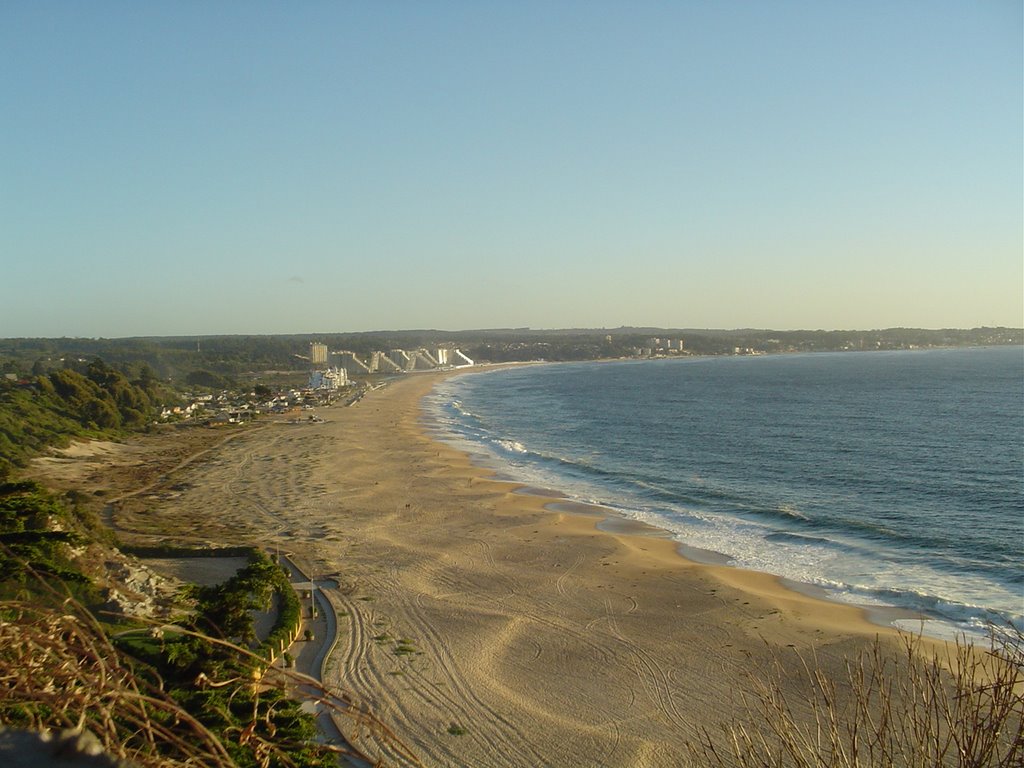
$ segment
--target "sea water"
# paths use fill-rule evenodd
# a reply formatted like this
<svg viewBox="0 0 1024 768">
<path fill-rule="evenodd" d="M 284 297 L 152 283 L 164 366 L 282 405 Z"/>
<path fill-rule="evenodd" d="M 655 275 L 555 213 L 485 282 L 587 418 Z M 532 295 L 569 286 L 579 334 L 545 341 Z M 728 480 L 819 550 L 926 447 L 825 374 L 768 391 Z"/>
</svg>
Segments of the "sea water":
<svg viewBox="0 0 1024 768">
<path fill-rule="evenodd" d="M 929 350 L 699 358 L 557 364 L 502 369 L 447 379 L 428 398 L 428 426 L 509 480 L 558 491 L 573 500 L 606 506 L 619 515 L 663 528 L 687 546 L 720 554 L 732 565 L 770 573 L 823 590 L 831 598 L 863 605 L 905 608 L 931 618 L 923 630 L 936 635 L 983 632 L 990 623 L 1023 622 L 1024 604 L 1024 351 L 1020 346 Z"/>
</svg>

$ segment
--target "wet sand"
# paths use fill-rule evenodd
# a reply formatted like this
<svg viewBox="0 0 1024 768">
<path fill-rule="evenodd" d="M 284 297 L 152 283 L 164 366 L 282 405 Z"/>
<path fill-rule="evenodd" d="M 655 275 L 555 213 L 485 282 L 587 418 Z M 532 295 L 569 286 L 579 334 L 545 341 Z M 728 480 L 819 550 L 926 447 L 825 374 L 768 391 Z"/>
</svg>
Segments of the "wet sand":
<svg viewBox="0 0 1024 768">
<path fill-rule="evenodd" d="M 672 540 L 580 507 L 558 506 L 555 498 L 490 479 L 462 454 L 429 438 L 421 427 L 420 401 L 441 374 L 416 374 L 371 393 L 354 406 L 322 409 L 326 424 L 270 425 L 223 444 L 175 478 L 183 489 L 172 498 L 137 498 L 116 512 L 123 536 L 141 542 L 170 533 L 181 542 L 258 543 L 287 550 L 308 572 L 336 577 L 338 587 L 324 590 L 339 614 L 339 642 L 327 665 L 326 683 L 347 691 L 377 715 L 403 746 L 351 724 L 346 736 L 387 765 L 462 766 L 668 766 L 688 764 L 686 745 L 705 727 L 715 730 L 744 711 L 739 692 L 750 689 L 750 680 L 778 659 L 800 679 L 798 653 L 838 673 L 844 660 L 887 631 L 867 622 L 862 611 L 789 590 L 772 576 L 683 559 Z"/>
</svg>

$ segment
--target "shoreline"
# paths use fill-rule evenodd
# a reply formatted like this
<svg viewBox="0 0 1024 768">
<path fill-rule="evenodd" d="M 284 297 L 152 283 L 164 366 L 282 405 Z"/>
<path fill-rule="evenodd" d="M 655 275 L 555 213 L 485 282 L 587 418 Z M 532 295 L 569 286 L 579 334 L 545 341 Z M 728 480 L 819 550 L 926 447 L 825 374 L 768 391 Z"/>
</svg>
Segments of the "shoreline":
<svg viewBox="0 0 1024 768">
<path fill-rule="evenodd" d="M 733 564 L 730 556 L 725 553 L 691 546 L 667 529 L 658 527 L 655 523 L 633 519 L 608 506 L 595 502 L 580 501 L 559 489 L 533 486 L 508 474 L 502 469 L 474 460 L 474 454 L 463 450 L 443 436 L 439 427 L 424 427 L 424 435 L 464 455 L 490 481 L 510 484 L 514 493 L 549 499 L 545 507 L 556 513 L 561 512 L 589 517 L 602 517 L 595 528 L 607 533 L 648 537 L 670 541 L 674 544 L 677 556 L 693 565 L 734 570 L 774 580 L 778 589 L 831 605 L 841 606 L 857 610 L 863 620 L 878 630 L 921 635 L 933 642 L 948 642 L 963 631 L 927 632 L 927 629 L 948 626 L 942 620 L 909 608 L 886 604 L 866 604 L 840 600 L 830 595 L 826 589 L 817 585 Z M 461 370 L 435 374 L 438 383 L 445 379 L 485 372 Z M 422 401 L 421 410 L 426 419 L 434 417 Z M 748 578 L 739 578 L 729 583 L 748 584 Z M 920 625 L 912 630 L 904 625 L 913 623 Z M 487 369 L 491 371 L 509 366 L 495 366 Z M 433 388 L 422 397 L 430 397 Z"/>
<path fill-rule="evenodd" d="M 668 654 L 646 650 L 635 637 L 626 641 L 648 678 L 647 691 L 655 700 L 657 715 L 671 727 L 694 739 L 696 722 L 704 726 L 737 716 L 741 707 L 735 693 L 740 682 L 779 658 L 781 651 L 821 653 L 827 668 L 838 670 L 847 657 L 866 649 L 876 637 L 898 638 L 893 627 L 873 623 L 866 609 L 799 592 L 777 576 L 686 558 L 681 544 L 666 531 L 613 514 L 611 510 L 575 503 L 556 490 L 532 488 L 516 480 L 499 477 L 490 469 L 474 463 L 471 456 L 438 438 L 423 422 L 424 400 L 442 376 L 422 377 L 427 386 L 416 386 L 413 394 L 400 393 L 414 400 L 412 433 L 482 500 L 491 499 L 495 512 L 539 517 L 535 534 L 544 526 L 560 529 L 557 537 L 579 542 L 596 539 L 630 560 L 632 586 L 642 592 L 642 579 L 659 572 L 662 578 L 685 579 L 690 582 L 713 581 L 706 594 L 721 606 L 729 599 L 736 605 L 722 612 L 731 615 L 735 627 L 722 633 L 720 648 L 736 649 L 743 661 L 726 664 L 732 673 L 717 694 L 711 717 L 674 702 L 705 681 L 691 678 L 691 685 L 676 686 L 669 671 L 676 652 L 686 653 L 688 645 L 674 637 Z M 652 740 L 645 736 L 636 758 L 651 748 L 655 760 L 637 759 L 637 765 L 675 765 L 683 753 L 678 735 L 670 740 L 655 728 Z M 606 608 L 607 617 L 594 616 L 584 625 L 587 629 L 607 620 L 615 643 L 624 642 L 618 622 L 638 613 L 641 598 L 624 596 L 631 604 L 619 612 Z M 563 571 L 554 578 L 554 591 L 564 599 L 574 597 L 565 585 L 577 575 L 584 582 L 582 556 L 554 564 Z M 774 617 L 787 625 L 782 633 L 761 623 Z M 689 647 L 695 661 L 707 656 L 711 642 L 702 651 Z M 482 765 L 502 764 L 478 755 L 470 763 Z M 535 640 L 537 659 L 547 652 L 545 645 Z M 586 729 L 586 720 L 581 718 L 569 732 Z M 413 385 L 401 380 L 388 385 L 397 389 Z M 610 558 L 600 566 L 622 563 Z M 620 744 L 621 734 L 615 733 L 614 742 Z M 459 371 L 447 375 L 463 375 L 471 372 Z M 536 675 L 534 685 L 545 676 Z M 512 760 L 509 765 L 526 764 Z M 558 739 L 546 738 L 549 745 Z M 801 642 L 791 642 L 799 634 Z"/>
<path fill-rule="evenodd" d="M 871 649 L 876 637 L 893 648 L 899 645 L 897 632 L 869 623 L 860 608 L 817 600 L 787 588 L 773 576 L 685 559 L 672 539 L 642 534 L 631 522 L 608 523 L 605 515 L 548 508 L 562 499 L 489 476 L 464 453 L 430 435 L 422 417 L 422 400 L 444 373 L 396 379 L 352 406 L 324 409 L 325 424 L 274 426 L 242 435 L 186 469 L 174 497 L 134 497 L 117 512 L 117 524 L 129 534 L 240 543 L 256 541 L 289 550 L 307 574 L 332 578 L 337 586 L 322 590 L 338 616 L 337 646 L 325 665 L 324 682 L 370 712 L 410 750 L 401 754 L 371 731 L 349 723 L 344 734 L 361 752 L 390 765 L 510 767 L 528 765 L 685 765 L 688 745 L 749 714 L 743 697 L 769 669 L 782 671 L 784 688 L 800 703 L 805 680 L 803 661 L 813 658 L 826 674 L 842 679 L 847 659 Z"/>
<path fill-rule="evenodd" d="M 898 621 L 919 621 L 924 628 L 926 622 L 937 620 L 913 610 L 890 605 L 867 605 L 833 599 L 825 589 L 813 584 L 801 582 L 767 572 L 750 569 L 733 564 L 729 556 L 720 552 L 693 547 L 678 539 L 672 532 L 649 523 L 632 519 L 618 514 L 614 509 L 597 504 L 587 504 L 566 499 L 558 499 L 547 506 L 553 510 L 588 516 L 587 508 L 594 510 L 593 514 L 604 516 L 596 525 L 597 530 L 615 534 L 648 537 L 670 541 L 675 546 L 676 554 L 686 562 L 711 568 L 721 568 L 757 574 L 775 581 L 779 589 L 832 605 L 844 606 L 859 611 L 864 620 L 878 629 L 898 632 L 906 630 L 894 623 Z M 945 638 L 922 631 L 919 633 L 934 640 L 944 640 Z"/>
</svg>

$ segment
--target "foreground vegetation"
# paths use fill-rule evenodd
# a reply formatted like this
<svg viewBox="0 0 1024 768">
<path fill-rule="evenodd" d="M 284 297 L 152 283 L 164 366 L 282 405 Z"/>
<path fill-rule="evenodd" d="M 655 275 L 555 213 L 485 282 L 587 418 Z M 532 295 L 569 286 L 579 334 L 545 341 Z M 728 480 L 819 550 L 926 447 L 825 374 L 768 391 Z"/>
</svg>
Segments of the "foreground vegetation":
<svg viewBox="0 0 1024 768">
<path fill-rule="evenodd" d="M 290 686 L 316 684 L 272 667 L 267 661 L 296 633 L 300 606 L 283 570 L 260 550 L 249 550 L 249 563 L 223 585 L 188 589 L 188 607 L 172 622 L 141 624 L 103 613 L 100 595 L 74 553 L 97 543 L 91 532 L 98 524 L 32 482 L 0 483 L 0 724 L 31 729 L 84 729 L 94 734 L 107 752 L 144 768 L 170 768 L 182 765 L 317 768 L 337 764 L 338 749 L 317 745 L 315 723 L 284 690 Z M 826 677 L 812 660 L 803 663 L 804 685 L 793 687 L 794 658 L 750 679 L 749 717 L 717 733 L 706 732 L 690 753 L 695 765 L 752 768 L 881 768 L 885 766 L 1024 766 L 1024 641 L 1018 631 L 1001 634 L 987 653 L 961 644 L 950 658 L 931 655 L 921 643 L 909 637 L 900 655 L 880 644 L 848 665 L 843 679 Z M 266 609 L 273 599 L 278 603 L 277 620 L 268 637 L 256 637 L 252 612 Z M 359 708 L 342 713 L 367 717 Z M 337 700 L 322 691 L 323 704 Z M 185 553 L 161 550 L 163 556 Z"/>
<path fill-rule="evenodd" d="M 847 662 L 846 677 L 837 680 L 826 676 L 816 664 L 803 662 L 804 686 L 795 694 L 784 682 L 788 676 L 784 664 L 753 679 L 746 721 L 733 723 L 721 735 L 705 731 L 701 743 L 692 747 L 691 755 L 699 766 L 754 768 L 873 768 L 907 767 L 1018 768 L 1024 764 L 1024 635 L 1017 629 L 996 632 L 987 653 L 961 640 L 946 656 L 928 650 L 919 638 L 905 636 L 902 654 L 894 654 L 879 642 L 858 658 Z"/>
<path fill-rule="evenodd" d="M 269 662 L 275 660 L 296 634 L 300 623 L 300 604 L 284 569 L 256 547 L 245 551 L 249 563 L 224 583 L 212 586 L 189 585 L 185 592 L 194 604 L 194 611 L 183 623 L 186 632 L 173 635 L 159 643 L 158 650 L 150 643 L 130 642 L 122 646 L 143 656 L 158 669 L 165 678 L 185 676 L 186 681 L 216 669 L 219 651 L 206 640 L 211 638 L 244 647 L 252 654 Z M 265 638 L 257 638 L 254 626 L 254 613 L 273 610 L 276 614 L 275 623 Z"/>
<path fill-rule="evenodd" d="M 315 744 L 316 729 L 313 717 L 299 710 L 301 705 L 283 692 L 284 677 L 270 671 L 269 663 L 294 635 L 299 623 L 299 603 L 282 568 L 260 551 L 252 549 L 249 564 L 222 585 L 189 588 L 188 592 L 196 604 L 193 612 L 175 627 L 142 634 L 124 635 L 113 645 L 144 666 L 136 666 L 155 675 L 171 699 L 208 730 L 219 735 L 222 746 L 239 767 L 289 765 L 312 768 L 336 764 L 335 754 Z M 254 631 L 253 612 L 270 610 L 272 599 L 278 602 L 277 620 L 268 637 L 260 640 Z"/>
<path fill-rule="evenodd" d="M 300 620 L 298 600 L 283 569 L 258 550 L 251 550 L 249 564 L 221 586 L 188 588 L 178 619 L 159 627 L 104 613 L 101 594 L 79 556 L 90 547 L 100 546 L 90 532 L 90 521 L 79 519 L 64 501 L 31 482 L 0 483 L 0 724 L 33 729 L 84 728 L 97 736 L 109 754 L 129 758 L 138 766 L 170 766 L 188 763 L 213 766 L 318 768 L 337 764 L 335 751 L 316 744 L 315 720 L 284 692 L 289 679 L 269 663 L 295 635 Z M 277 621 L 266 638 L 255 637 L 253 611 L 268 609 L 272 600 L 276 603 Z"/>
<path fill-rule="evenodd" d="M 90 578 L 82 570 L 71 554 L 71 546 L 85 547 L 91 542 L 102 538 L 97 520 L 80 505 L 68 502 L 47 492 L 34 481 L 0 482 L 0 598 L 32 590 L 41 584 L 66 589 L 79 598 L 95 604 L 99 598 Z"/>
<path fill-rule="evenodd" d="M 282 690 L 288 681 L 286 673 L 266 666 L 261 659 L 237 646 L 186 632 L 174 641 L 153 646 L 167 663 L 158 667 L 146 664 L 111 641 L 93 615 L 70 598 L 51 608 L 34 600 L 0 600 L 0 721 L 10 726 L 34 729 L 85 729 L 97 737 L 107 754 L 126 759 L 141 767 L 168 768 L 187 764 L 229 768 L 286 766 L 318 768 L 337 764 L 337 754 L 315 743 L 315 722 Z M 178 663 L 168 650 L 188 642 L 195 653 L 187 665 Z"/>
</svg>

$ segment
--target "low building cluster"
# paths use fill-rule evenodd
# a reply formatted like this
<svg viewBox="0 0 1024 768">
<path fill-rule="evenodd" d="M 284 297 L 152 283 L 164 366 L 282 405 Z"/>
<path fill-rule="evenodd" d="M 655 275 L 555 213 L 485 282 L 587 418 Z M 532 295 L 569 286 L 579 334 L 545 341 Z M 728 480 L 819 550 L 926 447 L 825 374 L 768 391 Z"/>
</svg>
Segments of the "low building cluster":
<svg viewBox="0 0 1024 768">
<path fill-rule="evenodd" d="M 258 400 L 253 392 L 242 393 L 225 391 L 215 394 L 194 394 L 186 397 L 187 403 L 181 406 L 165 407 L 162 411 L 160 420 L 164 422 L 187 421 L 214 426 L 220 426 L 245 423 L 259 416 L 271 415 L 302 419 L 317 420 L 308 412 L 317 406 L 328 405 L 337 398 L 341 390 L 350 384 L 343 371 L 314 371 L 319 377 L 311 374 L 309 387 L 305 389 L 288 389 Z"/>
<path fill-rule="evenodd" d="M 324 370 L 314 370 L 310 372 L 308 388 L 311 390 L 322 390 L 335 391 L 348 385 L 349 381 L 347 371 L 343 368 L 339 368 L 335 367 Z"/>
<path fill-rule="evenodd" d="M 646 340 L 645 345 L 635 349 L 634 356 L 643 357 L 659 357 L 671 355 L 684 355 L 689 354 L 685 347 L 684 340 L 680 338 L 676 339 L 655 337 Z"/>
</svg>

